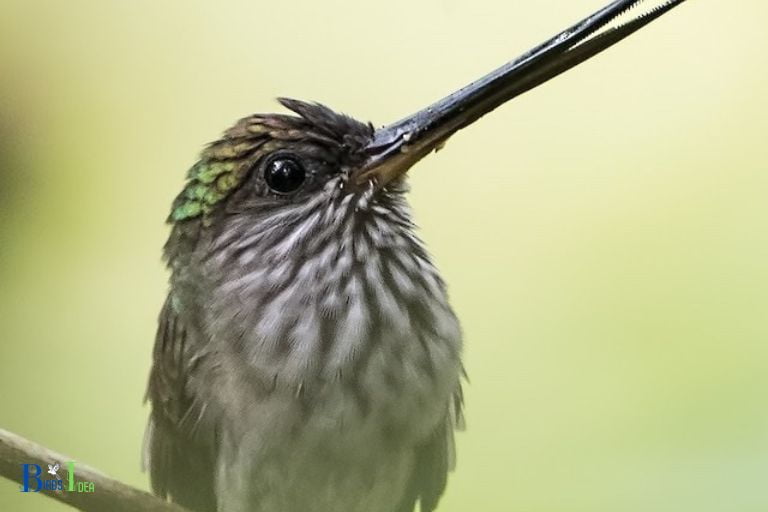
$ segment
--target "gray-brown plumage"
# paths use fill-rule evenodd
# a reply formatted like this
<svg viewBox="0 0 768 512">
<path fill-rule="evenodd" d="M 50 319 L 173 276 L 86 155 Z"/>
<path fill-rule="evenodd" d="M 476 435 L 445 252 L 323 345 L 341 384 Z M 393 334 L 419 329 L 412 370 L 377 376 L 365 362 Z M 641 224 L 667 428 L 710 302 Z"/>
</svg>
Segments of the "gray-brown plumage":
<svg viewBox="0 0 768 512">
<path fill-rule="evenodd" d="M 172 272 L 171 290 L 161 316 L 148 395 L 154 406 L 148 436 L 149 467 L 154 490 L 194 510 L 286 512 L 312 511 L 408 512 L 420 498 L 424 512 L 433 510 L 443 490 L 452 455 L 452 431 L 459 412 L 460 332 L 440 279 L 414 230 L 403 195 L 405 188 L 400 179 L 381 189 L 353 186 L 352 179 L 366 157 L 361 152 L 372 136 L 371 128 L 317 105 L 282 99 L 299 117 L 273 115 L 245 118 L 204 151 L 172 213 L 173 230 L 165 254 Z M 269 174 L 278 161 L 291 166 L 304 180 L 278 185 Z"/>
</svg>

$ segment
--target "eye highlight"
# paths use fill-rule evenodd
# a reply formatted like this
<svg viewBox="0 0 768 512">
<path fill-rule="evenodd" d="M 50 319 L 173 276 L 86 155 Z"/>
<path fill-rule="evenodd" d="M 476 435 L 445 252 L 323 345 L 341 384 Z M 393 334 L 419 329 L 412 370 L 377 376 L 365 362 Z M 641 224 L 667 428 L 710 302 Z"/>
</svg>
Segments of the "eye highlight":
<svg viewBox="0 0 768 512">
<path fill-rule="evenodd" d="M 267 184 L 272 191 L 281 194 L 287 194 L 295 191 L 300 188 L 306 178 L 306 171 L 304 166 L 298 159 L 288 156 L 282 155 L 274 158 L 268 161 L 264 169 L 264 177 Z"/>
</svg>

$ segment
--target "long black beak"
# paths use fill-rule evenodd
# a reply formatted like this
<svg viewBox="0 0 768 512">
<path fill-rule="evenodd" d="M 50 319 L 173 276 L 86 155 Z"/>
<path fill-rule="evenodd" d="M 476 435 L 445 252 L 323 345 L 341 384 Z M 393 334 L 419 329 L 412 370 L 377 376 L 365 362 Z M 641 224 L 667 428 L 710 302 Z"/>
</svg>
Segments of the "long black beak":
<svg viewBox="0 0 768 512">
<path fill-rule="evenodd" d="M 654 8 L 639 9 L 633 17 L 629 11 L 644 4 L 643 0 L 617 0 L 547 41 L 474 82 L 411 116 L 377 130 L 367 149 L 368 161 L 355 180 L 360 185 L 372 181 L 380 188 L 404 173 L 424 156 L 437 149 L 453 134 L 509 100 L 547 81 L 598 54 L 671 10 L 686 0 L 668 0 Z"/>
</svg>

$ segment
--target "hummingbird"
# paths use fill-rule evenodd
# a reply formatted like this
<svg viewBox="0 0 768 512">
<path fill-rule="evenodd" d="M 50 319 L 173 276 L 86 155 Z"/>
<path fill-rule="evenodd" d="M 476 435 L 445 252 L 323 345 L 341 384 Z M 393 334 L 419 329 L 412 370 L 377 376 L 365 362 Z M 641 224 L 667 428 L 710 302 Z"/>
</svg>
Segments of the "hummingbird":
<svg viewBox="0 0 768 512">
<path fill-rule="evenodd" d="M 685 1 L 671 0 L 637 15 L 641 1 L 615 1 L 493 72 L 414 114 L 378 129 L 316 103 L 283 98 L 278 101 L 292 114 L 254 114 L 240 120 L 206 148 L 187 174 L 186 184 L 173 203 L 168 221 L 172 229 L 163 253 L 171 274 L 168 296 L 161 310 L 147 392 L 152 407 L 145 437 L 145 463 L 154 493 L 196 512 L 413 512 L 432 512 L 437 506 L 455 462 L 453 432 L 462 426 L 462 333 L 442 279 L 417 233 L 406 198 L 406 172 L 427 155 L 441 148 L 450 136 L 506 102 L 600 53 Z"/>
</svg>

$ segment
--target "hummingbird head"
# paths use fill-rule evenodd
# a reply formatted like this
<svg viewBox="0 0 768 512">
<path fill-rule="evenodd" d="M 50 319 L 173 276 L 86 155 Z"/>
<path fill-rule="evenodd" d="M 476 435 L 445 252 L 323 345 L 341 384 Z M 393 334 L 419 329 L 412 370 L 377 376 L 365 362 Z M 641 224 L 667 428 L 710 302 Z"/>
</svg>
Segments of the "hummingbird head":
<svg viewBox="0 0 768 512">
<path fill-rule="evenodd" d="M 172 223 L 201 217 L 205 224 L 211 224 L 217 216 L 250 213 L 255 217 L 263 217 L 272 213 L 285 212 L 306 203 L 318 195 L 329 195 L 329 191 L 339 189 L 350 191 L 355 171 L 360 169 L 365 159 L 364 149 L 374 133 L 374 128 L 321 105 L 280 97 L 279 102 L 297 115 L 263 114 L 253 115 L 240 120 L 217 141 L 209 145 L 202 153 L 200 161 L 190 169 L 186 186 L 174 203 L 169 219 Z"/>
<path fill-rule="evenodd" d="M 408 117 L 378 129 L 317 104 L 282 98 L 279 103 L 297 115 L 257 114 L 242 119 L 202 153 L 201 160 L 189 171 L 187 185 L 174 203 L 169 221 L 176 222 L 200 218 L 206 226 L 214 223 L 214 218 L 229 214 L 240 214 L 247 210 L 257 217 L 279 212 L 286 213 L 319 197 L 334 197 L 356 211 L 365 210 L 378 194 L 386 198 L 402 192 L 402 175 L 420 159 L 442 146 L 449 137 L 507 101 L 543 83 L 599 53 L 681 4 L 685 0 L 668 0 L 643 12 L 643 0 L 617 0 L 597 12 L 512 61 L 443 99 Z"/>
</svg>

